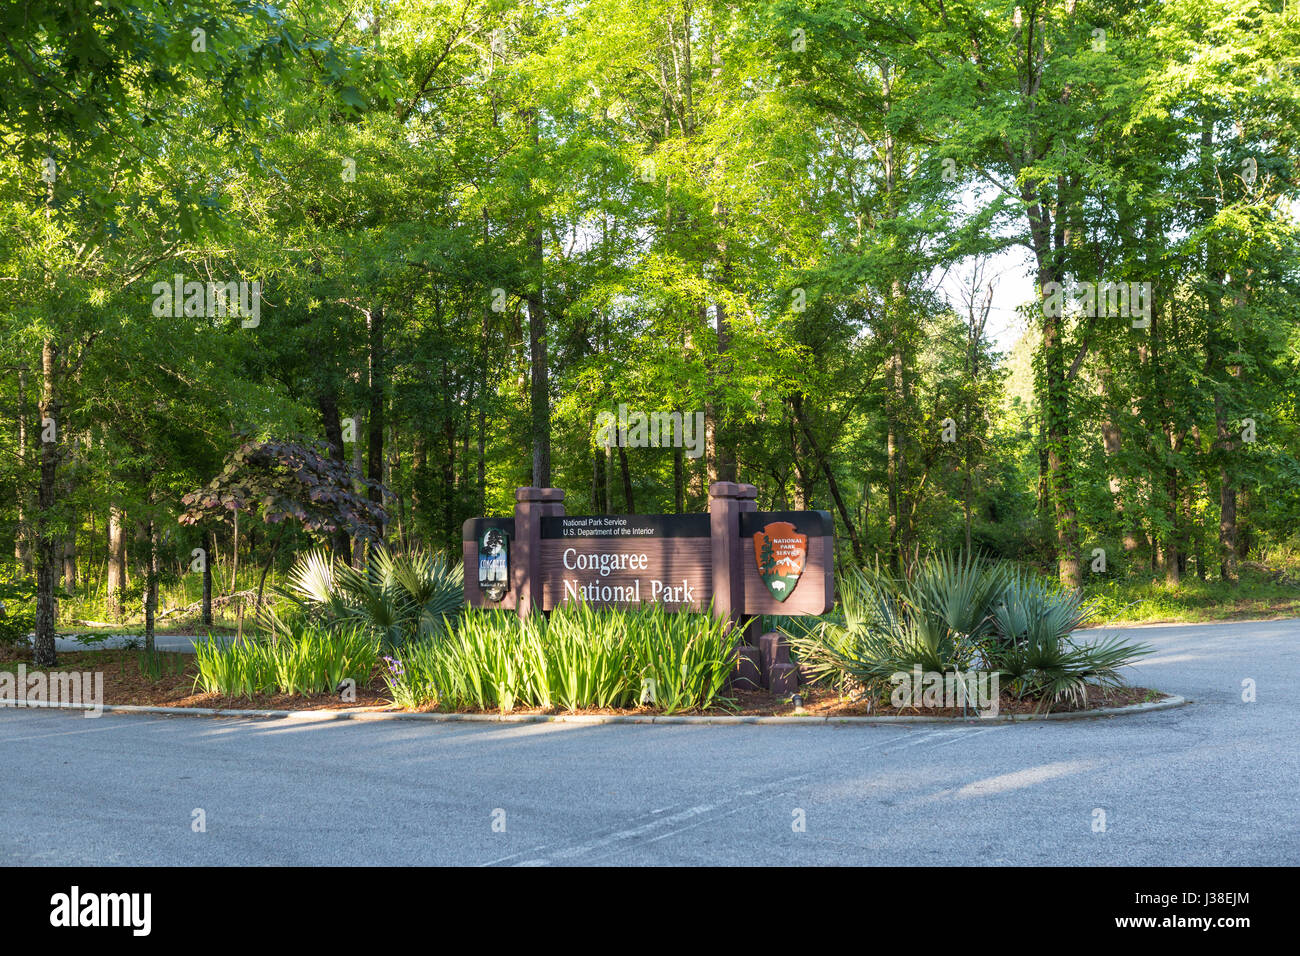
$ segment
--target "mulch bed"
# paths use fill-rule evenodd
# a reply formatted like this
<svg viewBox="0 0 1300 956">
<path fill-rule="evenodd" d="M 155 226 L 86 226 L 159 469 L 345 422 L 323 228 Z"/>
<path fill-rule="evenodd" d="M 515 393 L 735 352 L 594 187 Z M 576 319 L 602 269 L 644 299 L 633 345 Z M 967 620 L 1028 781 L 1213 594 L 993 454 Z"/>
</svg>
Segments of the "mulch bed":
<svg viewBox="0 0 1300 956">
<path fill-rule="evenodd" d="M 343 702 L 334 694 L 304 695 L 255 695 L 249 698 L 197 692 L 194 687 L 195 669 L 193 655 L 174 652 L 158 652 L 162 673 L 155 680 L 145 672 L 141 650 L 101 650 L 59 653 L 58 670 L 104 672 L 104 704 L 208 708 L 223 710 L 257 709 L 310 711 L 351 709 L 398 710 L 389 701 L 387 687 L 378 673 L 367 686 L 357 686 L 356 701 Z M 890 704 L 845 698 L 830 689 L 805 686 L 800 691 L 803 707 L 799 713 L 812 716 L 963 716 L 961 708 L 893 708 Z M 796 714 L 791 698 L 773 695 L 764 690 L 729 690 L 730 705 L 713 709 L 707 713 L 752 716 L 779 716 Z M 1086 705 L 1080 708 L 1064 703 L 1051 708 L 1055 713 L 1117 707 L 1163 699 L 1169 695 L 1142 687 L 1124 687 L 1115 690 L 1090 688 Z M 0 647 L 0 670 L 16 671 L 18 663 L 26 663 L 29 674 L 35 671 L 30 662 L 30 649 Z M 1040 709 L 1037 701 L 1017 701 L 1003 694 L 998 714 L 1029 714 Z M 584 709 L 575 713 L 598 715 L 650 715 L 656 713 L 651 707 L 620 709 Z M 559 714 L 561 710 L 517 707 L 512 714 Z M 434 706 L 420 709 L 434 712 Z"/>
<path fill-rule="evenodd" d="M 823 688 L 801 687 L 805 713 L 816 716 L 913 716 L 946 717 L 976 716 L 974 709 L 969 709 L 964 713 L 961 707 L 913 707 L 897 708 L 885 702 L 847 699 L 832 691 Z M 1134 704 L 1164 699 L 1170 695 L 1147 688 L 1126 686 L 1114 689 L 1093 687 L 1088 688 L 1087 701 L 1081 707 L 1069 702 L 1060 703 L 1050 708 L 1052 713 L 1074 712 L 1128 706 Z M 1029 714 L 1046 710 L 1038 700 L 1017 700 L 1004 692 L 999 701 L 998 715 L 1012 715 Z M 793 707 L 786 705 L 774 713 L 785 714 L 793 713 Z M 771 700 L 771 695 L 762 692 L 761 697 Z M 746 694 L 742 692 L 734 696 L 744 698 Z"/>
<path fill-rule="evenodd" d="M 155 680 L 143 670 L 144 652 L 137 650 L 109 649 L 111 650 L 60 652 L 56 670 L 77 671 L 102 671 L 104 675 L 104 704 L 234 709 L 312 710 L 366 707 L 391 708 L 385 683 L 377 678 L 368 687 L 358 686 L 355 702 L 343 702 L 335 695 L 258 695 L 248 698 L 203 693 L 195 690 L 196 671 L 193 654 L 158 651 L 162 674 Z M 29 674 L 36 670 L 31 664 L 30 649 L 15 651 L 0 648 L 0 669 L 14 671 L 19 662 L 26 663 Z"/>
</svg>

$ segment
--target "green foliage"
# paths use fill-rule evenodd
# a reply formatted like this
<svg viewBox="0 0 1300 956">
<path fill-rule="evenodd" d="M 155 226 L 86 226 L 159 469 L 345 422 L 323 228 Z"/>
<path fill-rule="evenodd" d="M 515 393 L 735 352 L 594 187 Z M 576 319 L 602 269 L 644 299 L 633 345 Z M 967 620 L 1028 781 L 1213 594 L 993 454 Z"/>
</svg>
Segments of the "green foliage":
<svg viewBox="0 0 1300 956">
<path fill-rule="evenodd" d="M 1092 610 L 1091 625 L 1098 626 L 1121 623 L 1206 622 L 1247 617 L 1300 616 L 1300 568 L 1292 567 L 1288 576 L 1285 562 L 1279 562 L 1279 572 L 1268 573 L 1260 566 L 1243 566 L 1237 584 L 1210 577 L 1206 581 L 1192 576 L 1172 586 L 1164 577 L 1134 571 L 1133 575 L 1086 582 L 1084 590 Z"/>
<path fill-rule="evenodd" d="M 26 0 L 0 8 L 0 281 L 0 545 L 32 563 L 35 542 L 76 545 L 78 579 L 103 575 L 102 529 L 111 506 L 134 528 L 155 522 L 164 577 L 182 570 L 197 533 L 175 522 L 241 515 L 241 551 L 268 568 L 286 522 L 285 554 L 328 535 L 337 550 L 380 538 L 395 551 L 457 549 L 465 517 L 507 513 L 542 450 L 572 513 L 702 511 L 709 477 L 728 466 L 759 487 L 759 508 L 834 508 L 841 567 L 961 546 L 1059 572 L 1102 547 L 1111 565 L 1082 583 L 1124 617 L 1291 608 L 1290 594 L 1243 575 L 1258 602 L 1231 585 L 1234 564 L 1293 541 L 1300 522 L 1300 177 L 1300 98 L 1295 59 L 1300 21 L 1280 0 L 901 3 L 871 11 L 859 0 L 777 0 L 765 4 L 396 0 L 364 15 L 342 0 L 273 5 L 249 0 Z M 712 459 L 665 448 L 594 448 L 595 415 L 623 404 L 646 410 L 711 411 Z M 1151 281 L 1155 293 L 1148 328 L 1114 315 L 1046 320 L 1035 281 Z M 153 287 L 174 278 L 262 283 L 261 325 L 226 314 L 155 315 Z M 392 645 L 441 628 L 440 606 L 411 624 L 409 588 L 361 585 L 347 603 Z M 959 588 L 948 610 L 899 624 L 898 642 L 926 649 L 973 632 Z M 41 398 L 49 390 L 60 434 L 50 508 L 38 509 Z M 62 602 L 62 617 L 107 619 L 115 608 L 95 581 Z M 164 605 L 195 600 L 192 576 L 163 591 Z M 381 475 L 389 492 L 375 508 L 365 482 Z M 133 543 L 127 556 L 137 583 L 147 550 Z"/>
<path fill-rule="evenodd" d="M 667 714 L 688 709 L 706 710 L 717 703 L 734 664 L 735 629 L 709 614 L 664 611 L 660 607 L 625 611 L 595 609 L 583 604 L 564 604 L 547 618 L 539 614 L 523 620 L 505 611 L 466 611 L 452 634 L 411 642 L 398 660 L 391 660 L 386 678 L 395 704 L 406 708 L 433 705 L 447 709 L 473 708 L 508 712 L 519 706 L 549 709 L 623 708 L 643 702 Z"/>
<path fill-rule="evenodd" d="M 1094 613 L 1080 594 L 1032 573 L 977 557 L 938 554 L 927 556 L 903 579 L 881 573 L 852 570 L 839 577 L 843 619 L 824 620 L 814 628 L 787 630 L 793 648 L 815 678 L 872 696 L 887 694 L 893 675 L 919 667 L 923 672 L 944 673 L 974 669 L 997 671 L 1005 681 L 1004 689 L 1017 698 L 1035 700 L 1047 709 L 1065 699 L 1082 704 L 1089 686 L 1112 687 L 1123 683 L 1118 671 L 1150 651 L 1114 636 L 1088 643 L 1070 636 Z"/>
<path fill-rule="evenodd" d="M 1040 699 L 1047 707 L 1065 699 L 1083 705 L 1089 686 L 1116 687 L 1123 683 L 1118 671 L 1151 651 L 1113 635 L 1090 643 L 1074 640 L 1069 636 L 1094 614 L 1080 593 L 1026 574 L 1013 575 L 991 609 L 995 632 L 986 653 L 991 666 L 1010 679 L 1010 691 L 1018 698 Z"/>
<path fill-rule="evenodd" d="M 139 650 L 136 656 L 137 665 L 140 673 L 152 682 L 156 683 L 165 675 L 183 673 L 186 662 L 183 655 L 175 652 L 161 652 L 155 649 Z"/>
<path fill-rule="evenodd" d="M 9 645 L 16 646 L 26 644 L 35 622 L 36 585 L 33 580 L 18 576 L 13 568 L 0 566 L 0 609 L 0 646 Z"/>
<path fill-rule="evenodd" d="M 544 644 L 547 663 L 547 689 L 554 705 L 564 710 L 624 707 L 636 702 L 629 686 L 629 675 L 637 674 L 632 643 L 628 636 L 632 623 L 629 615 L 615 612 L 604 612 L 583 604 L 566 605 L 552 614 L 547 623 Z"/>
<path fill-rule="evenodd" d="M 385 651 L 395 652 L 416 636 L 437 636 L 447 631 L 449 618 L 454 619 L 464 604 L 463 566 L 448 560 L 446 555 L 419 550 L 396 554 L 383 549 L 373 552 L 366 569 L 358 570 L 343 564 L 321 549 L 300 554 L 288 573 L 288 588 L 279 592 L 294 601 L 308 613 L 332 627 L 362 626 L 379 638 Z M 271 617 L 272 631 L 277 626 Z"/>
<path fill-rule="evenodd" d="M 633 654 L 633 671 L 640 679 L 639 697 L 667 714 L 684 709 L 707 709 L 721 693 L 734 665 L 734 648 L 739 639 L 730 626 L 711 614 L 670 613 L 658 606 L 629 613 L 627 641 Z"/>
<path fill-rule="evenodd" d="M 275 639 L 231 641 L 212 639 L 195 643 L 195 656 L 198 672 L 195 685 L 206 693 L 246 697 L 262 694 L 310 695 L 335 692 L 345 679 L 354 680 L 358 686 L 366 685 L 378 661 L 378 642 L 362 627 L 324 627 L 301 621 L 289 623 Z"/>
</svg>

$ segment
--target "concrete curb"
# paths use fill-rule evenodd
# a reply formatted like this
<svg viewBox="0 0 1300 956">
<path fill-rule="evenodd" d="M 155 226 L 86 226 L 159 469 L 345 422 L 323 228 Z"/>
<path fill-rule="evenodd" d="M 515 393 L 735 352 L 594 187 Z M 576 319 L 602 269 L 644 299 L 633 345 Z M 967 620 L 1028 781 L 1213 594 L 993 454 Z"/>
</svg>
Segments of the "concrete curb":
<svg viewBox="0 0 1300 956">
<path fill-rule="evenodd" d="M 439 722 L 508 723 L 632 724 L 785 725 L 847 725 L 935 724 L 984 725 L 1032 721 L 1079 720 L 1146 713 L 1183 706 L 1192 702 L 1181 696 L 1175 695 L 1160 701 L 1090 711 L 1044 714 L 1002 715 L 996 717 L 856 716 L 825 716 L 803 715 L 777 716 L 697 715 L 613 715 L 453 714 L 364 710 L 329 710 L 313 711 L 166 707 L 133 705 L 102 705 L 103 712 L 192 716 L 279 719 L 322 722 L 344 720 L 409 720 Z M 16 707 L 79 710 L 95 710 L 84 705 L 31 701 Z M 15 707 L 12 701 L 0 701 L 0 708 Z"/>
</svg>

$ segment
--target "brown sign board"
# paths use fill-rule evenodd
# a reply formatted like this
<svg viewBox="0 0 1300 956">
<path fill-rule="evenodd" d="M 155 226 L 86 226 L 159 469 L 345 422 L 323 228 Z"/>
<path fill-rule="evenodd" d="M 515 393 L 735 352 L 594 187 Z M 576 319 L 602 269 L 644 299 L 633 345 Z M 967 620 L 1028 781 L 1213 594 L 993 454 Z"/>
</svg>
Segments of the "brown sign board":
<svg viewBox="0 0 1300 956">
<path fill-rule="evenodd" d="M 658 605 L 670 610 L 714 608 L 715 613 L 735 616 L 824 614 L 833 606 L 833 519 L 825 511 L 759 512 L 753 509 L 754 486 L 717 483 L 711 487 L 710 512 L 678 515 L 564 515 L 561 491 L 523 487 L 518 492 L 515 518 L 470 518 L 462 528 L 466 604 L 475 607 L 510 608 L 524 615 L 534 608 L 550 610 L 565 602 L 582 601 L 599 606 Z"/>
<path fill-rule="evenodd" d="M 747 550 L 743 552 L 743 610 L 746 615 L 820 615 L 830 610 L 834 602 L 833 557 L 833 519 L 826 511 L 780 512 L 754 512 L 740 514 L 740 537 Z"/>
<path fill-rule="evenodd" d="M 596 605 L 630 606 L 636 604 L 659 604 L 670 610 L 706 608 L 712 598 L 712 573 L 708 514 L 677 515 L 557 516 L 541 518 L 542 607 L 548 611 L 563 602 L 580 600 Z"/>
</svg>

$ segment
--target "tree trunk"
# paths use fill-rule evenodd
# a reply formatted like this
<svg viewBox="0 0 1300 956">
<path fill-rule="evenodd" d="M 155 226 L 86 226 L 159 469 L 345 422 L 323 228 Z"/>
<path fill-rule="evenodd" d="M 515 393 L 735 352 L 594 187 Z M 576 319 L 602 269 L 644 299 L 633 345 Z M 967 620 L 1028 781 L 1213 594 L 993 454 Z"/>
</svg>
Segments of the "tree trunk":
<svg viewBox="0 0 1300 956">
<path fill-rule="evenodd" d="M 236 510 L 233 514 L 231 579 L 230 591 L 233 595 L 237 588 L 237 576 L 239 556 L 239 512 Z"/>
<path fill-rule="evenodd" d="M 18 370 L 17 442 L 16 510 L 15 549 L 15 558 L 25 576 L 32 572 L 32 557 L 30 543 L 30 535 L 28 527 L 26 470 L 27 432 L 26 366 Z"/>
<path fill-rule="evenodd" d="M 1047 490 L 1053 506 L 1059 581 L 1067 587 L 1078 588 L 1082 584 L 1078 545 L 1078 526 L 1072 476 L 1069 388 L 1064 355 L 1065 316 L 1063 308 L 1042 308 L 1043 399 L 1041 412 L 1045 420 Z M 1045 295 L 1048 287 L 1057 284 L 1062 276 L 1056 264 L 1058 245 L 1054 251 L 1052 224 L 1042 206 L 1026 188 L 1025 198 L 1029 206 L 1030 231 L 1038 266 L 1037 277 L 1040 294 Z"/>
<path fill-rule="evenodd" d="M 613 467 L 612 456 L 612 448 L 607 446 L 601 453 L 601 514 L 609 514 L 613 512 L 611 493 L 611 480 L 610 475 Z"/>
<path fill-rule="evenodd" d="M 908 358 L 902 343 L 903 334 L 897 315 L 901 292 L 896 282 L 891 291 L 890 311 L 895 345 L 888 360 L 886 406 L 887 428 L 887 479 L 888 483 L 890 560 L 891 569 L 897 573 L 906 572 L 912 539 L 912 505 L 908 485 L 910 479 L 907 449 L 907 421 L 910 399 L 907 377 Z"/>
<path fill-rule="evenodd" d="M 145 629 L 145 650 L 152 655 L 155 649 L 155 623 L 158 593 L 158 532 L 156 523 L 151 516 L 147 524 L 148 544 L 148 553 L 146 573 L 146 589 L 144 607 Z M 153 502 L 152 495 L 150 495 L 149 502 L 151 509 Z"/>
<path fill-rule="evenodd" d="M 545 265 L 541 217 L 539 210 L 530 217 L 528 232 L 529 271 L 527 297 L 529 320 L 529 333 L 531 384 L 530 394 L 533 486 L 538 487 L 549 487 L 551 483 L 551 443 L 549 389 L 549 363 L 544 291 L 545 281 Z M 528 123 L 535 155 L 539 156 L 539 133 L 536 110 L 528 110 Z"/>
<path fill-rule="evenodd" d="M 121 510 L 115 506 L 110 506 L 109 513 L 108 534 L 107 593 L 113 601 L 112 610 L 112 618 L 115 623 L 119 623 L 123 620 L 125 613 L 124 592 L 127 585 L 126 574 L 126 541 L 122 524 L 123 518 Z"/>
<path fill-rule="evenodd" d="M 837 509 L 848 533 L 853 554 L 859 565 L 866 562 L 855 525 L 842 497 L 839 486 L 825 454 L 816 440 L 804 416 L 802 395 L 796 392 L 791 399 L 793 411 L 802 431 L 828 482 L 828 486 Z"/>
<path fill-rule="evenodd" d="M 1101 425 L 1103 447 L 1108 467 L 1108 486 L 1121 527 L 1123 549 L 1126 555 L 1133 555 L 1140 547 L 1134 523 L 1137 519 L 1134 512 L 1125 501 L 1124 483 L 1119 474 L 1120 467 L 1118 463 L 1122 446 L 1121 431 L 1115 420 L 1119 417 L 1118 407 L 1111 397 L 1111 370 L 1108 365 L 1103 365 L 1098 372 L 1097 390 L 1105 405 L 1105 417 Z"/>
<path fill-rule="evenodd" d="M 369 408 L 367 417 L 368 445 L 367 477 L 373 482 L 382 483 L 384 466 L 384 426 L 386 385 L 384 307 L 377 304 L 368 315 Z M 368 500 L 380 506 L 384 504 L 382 491 L 377 487 L 369 487 Z M 387 529 L 380 527 L 378 536 L 383 539 Z"/>
<path fill-rule="evenodd" d="M 255 614 L 260 610 L 265 582 L 276 557 L 288 526 L 287 522 L 283 522 L 276 537 L 270 554 L 261 574 L 254 609 Z"/>
<path fill-rule="evenodd" d="M 906 572 L 911 541 L 912 507 L 908 490 L 909 472 L 907 455 L 909 404 L 907 338 L 905 334 L 902 307 L 902 283 L 896 275 L 892 280 L 885 307 L 892 343 L 887 369 L 886 417 L 887 421 L 887 474 L 890 511 L 890 566 L 897 574 Z M 885 206 L 887 219 L 893 220 L 897 217 L 898 203 L 896 196 L 897 174 L 894 137 L 886 122 L 883 144 Z M 880 62 L 884 114 L 891 112 L 894 76 L 891 63 Z"/>
<path fill-rule="evenodd" d="M 623 443 L 618 442 L 618 457 L 624 492 L 626 507 L 625 514 L 635 514 L 634 496 L 627 453 Z"/>
<path fill-rule="evenodd" d="M 1170 464 L 1166 469 L 1166 491 L 1170 529 L 1167 534 L 1165 549 L 1165 576 L 1167 585 L 1176 586 L 1180 583 L 1185 564 L 1185 557 L 1183 545 L 1183 523 L 1179 505 L 1181 495 L 1178 478 L 1178 470 Z M 1171 432 L 1168 436 L 1171 452 L 1178 453 L 1182 446 L 1181 436 Z"/>
<path fill-rule="evenodd" d="M 1228 399 L 1231 389 L 1224 353 L 1231 347 L 1220 330 L 1224 321 L 1221 291 L 1227 278 L 1213 241 L 1213 232 L 1209 230 L 1202 250 L 1204 270 L 1211 281 L 1205 298 L 1208 316 L 1206 341 L 1207 367 L 1211 379 L 1215 381 L 1214 396 L 1216 432 L 1214 448 L 1218 460 L 1220 513 L 1218 537 L 1218 554 L 1221 579 L 1233 585 L 1238 583 L 1237 483 L 1234 457 L 1239 446 L 1231 430 L 1228 414 Z M 1207 225 L 1215 216 L 1217 163 L 1214 153 L 1214 118 L 1207 109 L 1201 117 L 1200 156 L 1200 207 L 1198 219 Z"/>
<path fill-rule="evenodd" d="M 901 570 L 900 514 L 898 460 L 898 430 L 894 422 L 893 399 L 888 400 L 887 451 L 887 473 L 886 480 L 887 490 L 889 561 L 891 570 L 896 574 Z"/>
<path fill-rule="evenodd" d="M 674 469 L 674 505 L 675 513 L 680 514 L 685 513 L 685 478 L 684 455 L 683 449 L 679 447 L 674 449 L 673 465 Z"/>
<path fill-rule="evenodd" d="M 358 411 L 355 417 L 354 424 L 356 435 L 353 449 L 352 462 L 355 473 L 359 476 L 364 476 L 366 472 L 366 455 L 367 441 L 361 437 L 367 432 L 366 416 L 362 411 Z M 365 553 L 364 539 L 359 536 L 351 541 L 352 566 L 360 569 Z M 362 490 L 358 481 L 357 493 Z"/>
<path fill-rule="evenodd" d="M 55 639 L 56 612 L 55 587 L 59 558 L 52 526 L 52 511 L 55 505 L 61 410 L 57 399 L 55 387 L 57 348 L 51 340 L 45 339 L 42 349 L 42 393 L 39 411 L 41 430 L 40 478 L 38 492 L 37 536 L 37 605 L 33 662 L 37 667 L 53 667 L 57 662 Z"/>
<path fill-rule="evenodd" d="M 443 540 L 450 542 L 455 538 L 455 487 L 456 421 L 449 416 L 444 421 L 444 439 L 447 444 L 443 464 L 443 480 L 444 486 L 443 509 Z"/>
<path fill-rule="evenodd" d="M 201 624 L 205 627 L 211 627 L 213 622 L 212 617 L 212 557 L 215 552 L 215 533 L 210 529 L 204 528 L 203 536 L 204 560 L 202 582 L 202 601 Z"/>
<path fill-rule="evenodd" d="M 80 516 L 74 513 L 70 518 L 68 531 L 61 542 L 61 555 L 63 586 L 66 593 L 71 594 L 76 590 L 77 571 L 76 573 L 77 538 L 80 525 Z M 74 501 L 74 490 L 72 478 L 73 469 L 65 466 L 60 496 L 65 502 Z M 69 446 L 69 455 L 75 455 L 76 446 L 75 439 Z"/>
<path fill-rule="evenodd" d="M 1240 368 L 1229 370 L 1223 360 L 1218 336 L 1212 327 L 1208 335 L 1210 342 L 1210 355 L 1207 365 L 1211 366 L 1211 375 L 1220 378 L 1221 383 L 1215 390 L 1214 398 L 1216 431 L 1215 440 L 1215 451 L 1219 461 L 1219 492 L 1220 514 L 1218 534 L 1218 554 L 1221 579 L 1233 585 L 1238 584 L 1238 532 L 1237 521 L 1238 499 L 1235 456 L 1241 444 L 1232 429 L 1227 409 L 1227 393 L 1231 386 L 1229 377 L 1236 378 L 1240 373 Z M 1212 305 L 1212 325 L 1217 323 L 1219 317 Z"/>
<path fill-rule="evenodd" d="M 1075 588 L 1082 586 L 1078 548 L 1078 529 L 1071 468 L 1068 388 L 1063 361 L 1063 327 L 1060 317 L 1045 319 L 1044 339 L 1046 379 L 1047 453 L 1049 484 L 1054 503 L 1059 580 L 1065 586 Z"/>
<path fill-rule="evenodd" d="M 62 551 L 63 588 L 68 592 L 73 592 L 76 587 L 76 533 L 75 526 L 64 539 Z"/>
<path fill-rule="evenodd" d="M 719 468 L 718 429 L 718 410 L 715 398 L 715 382 L 717 374 L 716 363 L 707 365 L 706 370 L 705 417 L 705 435 L 704 478 L 707 486 L 721 479 Z M 702 327 L 708 324 L 708 306 L 702 303 L 698 307 L 699 322 Z"/>
<path fill-rule="evenodd" d="M 317 399 L 331 458 L 340 464 L 347 462 L 340 412 L 336 396 L 331 389 L 326 388 L 319 391 Z M 346 564 L 351 562 L 351 540 L 346 530 L 340 527 L 332 535 L 333 550 Z"/>
<path fill-rule="evenodd" d="M 1253 541 L 1250 527 L 1245 519 L 1250 515 L 1251 495 L 1249 490 L 1241 487 L 1238 491 L 1236 515 L 1237 519 L 1237 555 L 1240 560 L 1244 560 L 1248 558 Z"/>
<path fill-rule="evenodd" d="M 1228 474 L 1226 468 L 1220 467 L 1220 480 L 1219 562 L 1221 579 L 1235 585 L 1238 581 L 1237 522 L 1237 491 Z"/>
<path fill-rule="evenodd" d="M 714 418 L 713 428 L 716 481 L 734 482 L 738 480 L 736 453 L 729 424 L 725 420 L 725 413 L 716 398 L 712 403 Z M 719 300 L 715 305 L 717 329 L 718 374 L 725 378 L 732 336 L 728 313 L 725 305 Z M 724 243 L 720 245 L 724 256 L 726 247 Z M 724 277 L 727 270 L 724 265 Z"/>
</svg>

